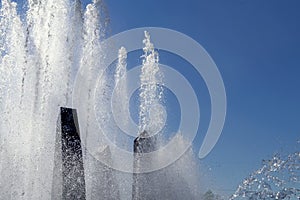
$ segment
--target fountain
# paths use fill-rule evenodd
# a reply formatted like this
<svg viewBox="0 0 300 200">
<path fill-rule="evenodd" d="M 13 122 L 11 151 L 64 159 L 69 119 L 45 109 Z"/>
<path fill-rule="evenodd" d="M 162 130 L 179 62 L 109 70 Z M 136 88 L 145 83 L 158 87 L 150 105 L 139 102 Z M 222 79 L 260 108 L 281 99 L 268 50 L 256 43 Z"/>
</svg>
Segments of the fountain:
<svg viewBox="0 0 300 200">
<path fill-rule="evenodd" d="M 105 37 L 105 29 L 107 21 L 103 13 L 102 1 L 94 0 L 82 11 L 80 0 L 28 0 L 26 12 L 22 18 L 17 11 L 17 4 L 9 0 L 2 0 L 0 15 L 0 147 L 0 191 L 1 199 L 140 199 L 140 197 L 163 199 L 194 199 L 198 197 L 199 184 L 198 167 L 191 149 L 173 164 L 163 169 L 146 174 L 141 174 L 121 172 L 111 168 L 100 161 L 115 162 L 114 153 L 108 144 L 104 144 L 97 149 L 97 153 L 92 155 L 87 148 L 90 141 L 91 130 L 96 125 L 91 116 L 91 110 L 95 107 L 90 103 L 91 94 L 89 90 L 85 91 L 82 95 L 88 103 L 86 111 L 75 114 L 77 108 L 69 109 L 72 105 L 72 89 L 78 70 L 84 67 L 89 69 L 90 73 L 87 77 L 87 88 L 93 81 L 93 73 L 95 69 L 101 67 L 101 59 L 109 52 L 109 48 L 101 46 L 101 42 Z M 113 138 L 126 146 L 135 147 L 135 158 L 131 161 L 137 171 L 143 162 L 140 157 L 146 149 L 144 144 L 153 146 L 146 151 L 152 151 L 158 148 L 164 138 L 152 135 L 162 131 L 163 115 L 159 110 L 153 110 L 152 105 L 160 103 L 163 99 L 163 87 L 157 84 L 163 77 L 158 66 L 158 54 L 150 40 L 150 36 L 146 31 L 144 43 L 143 67 L 141 74 L 139 126 L 139 135 L 135 142 L 123 141 L 119 138 Z M 113 74 L 105 73 L 99 91 L 103 92 L 96 107 L 101 115 L 99 119 L 107 126 L 103 127 L 112 133 L 119 131 L 111 126 L 107 98 L 112 89 L 121 79 L 126 81 L 126 49 L 120 48 L 117 66 Z M 117 112 L 122 116 L 127 112 L 123 108 L 128 108 L 126 83 L 123 82 L 119 90 L 114 92 L 120 101 Z M 177 134 L 175 140 L 182 146 L 186 145 L 183 137 Z M 165 156 L 173 156 L 171 151 L 169 155 L 163 155 L 153 158 L 153 163 L 158 162 Z M 82 127 L 78 126 L 77 119 L 86 119 L 86 125 Z M 148 134 L 157 139 L 143 139 Z M 125 126 L 128 122 L 126 117 L 121 117 Z M 145 182 L 145 178 L 152 179 L 150 183 Z"/>
<path fill-rule="evenodd" d="M 115 87 L 117 120 L 125 127 L 130 123 L 127 114 L 129 108 L 127 88 L 126 67 L 127 52 L 125 47 L 120 48 L 116 66 L 109 72 L 105 72 L 98 89 L 97 105 L 91 105 L 91 90 L 83 91 L 81 95 L 86 103 L 86 110 L 80 112 L 75 108 L 71 109 L 73 88 L 76 75 L 81 68 L 88 68 L 87 89 L 94 83 L 93 74 L 97 68 L 104 72 L 101 61 L 110 51 L 109 47 L 101 47 L 101 42 L 105 37 L 107 19 L 104 14 L 101 0 L 93 0 L 83 11 L 80 0 L 28 0 L 27 10 L 21 18 L 17 11 L 17 4 L 9 0 L 2 0 L 0 14 L 0 183 L 0 199 L 135 199 L 199 199 L 201 195 L 200 185 L 199 166 L 191 148 L 177 161 L 162 169 L 146 173 L 140 173 L 144 166 L 155 165 L 165 158 L 174 156 L 175 149 L 171 149 L 167 155 L 158 151 L 157 157 L 145 158 L 146 154 L 160 149 L 164 141 L 163 133 L 164 113 L 154 107 L 164 100 L 163 74 L 159 68 L 159 56 L 150 39 L 150 34 L 145 32 L 142 67 L 140 78 L 141 82 L 139 96 L 140 103 L 138 117 L 139 124 L 138 137 L 127 140 L 117 134 L 121 131 L 110 123 L 112 118 L 107 98 Z M 263 163 L 263 167 L 246 178 L 230 199 L 300 199 L 300 190 L 294 185 L 299 184 L 299 151 L 283 159 L 277 155 Z M 132 151 L 132 160 L 122 161 L 133 164 L 133 173 L 118 171 L 105 164 L 117 162 L 112 146 L 104 143 L 91 153 L 88 148 L 93 142 L 92 132 L 97 125 L 91 113 L 91 109 L 99 110 L 97 118 L 114 143 Z M 181 134 L 174 135 L 175 148 L 180 148 L 189 145 Z M 79 119 L 85 119 L 85 126 L 79 126 Z M 97 142 L 102 141 L 101 136 Z"/>
</svg>

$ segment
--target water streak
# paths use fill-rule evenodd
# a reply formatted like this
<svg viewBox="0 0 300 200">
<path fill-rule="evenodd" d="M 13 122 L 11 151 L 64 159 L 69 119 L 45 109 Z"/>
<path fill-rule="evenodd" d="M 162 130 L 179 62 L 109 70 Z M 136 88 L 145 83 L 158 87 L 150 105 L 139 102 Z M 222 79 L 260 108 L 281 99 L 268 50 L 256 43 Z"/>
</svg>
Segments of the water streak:
<svg viewBox="0 0 300 200">
<path fill-rule="evenodd" d="M 94 29 L 99 26 L 99 21 L 92 11 L 98 11 L 97 6 L 100 2 L 95 2 L 89 5 L 83 21 L 80 1 L 63 0 L 59 1 L 54 0 L 42 1 L 28 0 L 28 9 L 24 20 L 17 13 L 17 4 L 8 0 L 2 0 L 1 5 L 0 32 L 1 36 L 0 45 L 0 72 L 0 108 L 1 123 L 0 128 L 1 160 L 0 169 L 1 177 L 0 184 L 1 198 L 8 199 L 49 199 L 51 195 L 51 190 L 56 124 L 60 106 L 70 106 L 73 82 L 81 61 L 85 61 L 93 47 L 88 45 L 99 39 L 94 36 Z"/>
<path fill-rule="evenodd" d="M 81 101 L 87 103 L 86 110 L 78 112 L 78 116 L 86 122 L 80 129 L 85 145 L 84 151 L 94 143 L 102 144 L 104 136 L 100 133 L 99 141 L 90 136 L 92 130 L 98 130 L 98 125 L 91 109 L 99 110 L 101 123 L 105 124 L 105 132 L 114 134 L 120 131 L 111 125 L 112 120 L 109 97 L 115 85 L 120 85 L 116 95 L 119 102 L 117 110 L 125 127 L 129 118 L 124 116 L 129 111 L 126 76 L 126 61 L 127 53 L 125 48 L 120 48 L 116 70 L 112 73 L 105 71 L 102 60 L 109 52 L 108 47 L 101 46 L 101 42 L 105 37 L 105 32 L 107 21 L 101 0 L 95 0 L 82 10 L 80 0 L 28 0 L 28 9 L 24 18 L 20 17 L 17 12 L 17 4 L 8 0 L 1 0 L 0 27 L 0 155 L 1 159 L 0 168 L 0 187 L 1 199 L 51 199 L 55 149 L 56 125 L 60 107 L 70 107 L 72 103 L 72 90 L 76 75 L 80 77 L 82 68 L 88 69 Z M 153 134 L 164 124 L 160 104 L 163 98 L 162 77 L 158 62 L 158 54 L 150 40 L 150 34 L 145 31 L 143 65 L 140 77 L 141 82 L 139 124 L 140 131 L 146 130 Z M 97 159 L 84 152 L 84 159 L 87 199 L 96 199 L 94 190 L 107 196 L 118 189 L 122 199 L 131 199 L 132 174 L 122 174 L 100 164 Z M 191 151 L 184 157 L 163 173 L 163 179 L 156 175 L 161 187 L 165 184 L 174 184 L 172 189 L 174 198 L 188 193 L 194 196 L 194 186 L 198 181 L 195 175 L 196 167 L 183 165 L 187 162 L 194 162 Z M 110 156 L 110 149 L 106 144 L 98 147 L 99 157 L 107 157 L 112 163 L 114 157 Z M 99 73 L 103 75 L 97 86 L 102 95 L 96 97 L 97 105 L 92 105 L 94 81 L 98 80 Z M 101 188 L 111 188 L 97 191 L 98 186 L 102 185 L 103 177 L 116 184 L 111 187 L 106 186 Z M 122 145 L 133 147 L 131 142 L 121 140 Z M 154 161 L 159 162 L 167 155 L 162 155 Z M 184 146 L 183 139 L 179 138 L 178 145 Z M 106 177 L 105 170 L 114 175 Z M 115 174 L 118 183 L 113 182 Z M 183 194 L 182 183 L 186 189 Z M 117 192 L 114 198 L 119 198 Z M 96 173 L 100 177 L 94 177 Z"/>
<path fill-rule="evenodd" d="M 140 77 L 141 84 L 140 91 L 140 97 L 139 128 L 139 132 L 141 133 L 145 131 L 149 134 L 154 134 L 156 132 L 163 122 L 163 119 L 156 111 L 154 115 L 150 113 L 161 103 L 163 96 L 162 77 L 162 73 L 159 68 L 159 57 L 158 53 L 155 49 L 153 44 L 150 39 L 150 34 L 145 30 L 145 39 L 143 40 L 144 46 L 143 51 L 144 51 L 142 67 Z"/>
<path fill-rule="evenodd" d="M 285 157 L 281 157 L 280 155 L 276 155 L 272 158 L 268 160 L 264 160 L 262 167 L 253 173 L 243 181 L 243 182 L 238 188 L 236 192 L 231 196 L 230 200 L 238 199 L 253 200 L 271 200 L 296 199 L 300 199 L 300 191 L 299 187 L 300 181 L 300 152 L 296 152 Z"/>
</svg>

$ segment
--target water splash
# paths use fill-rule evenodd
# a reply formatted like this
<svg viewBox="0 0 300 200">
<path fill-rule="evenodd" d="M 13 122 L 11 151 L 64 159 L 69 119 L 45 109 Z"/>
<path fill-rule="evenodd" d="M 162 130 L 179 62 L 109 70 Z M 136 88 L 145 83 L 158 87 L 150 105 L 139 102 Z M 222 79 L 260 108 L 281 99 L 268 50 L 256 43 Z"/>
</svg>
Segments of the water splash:
<svg viewBox="0 0 300 200">
<path fill-rule="evenodd" d="M 87 59 L 91 49 L 95 49 L 93 45 L 98 38 L 95 29 L 99 28 L 100 21 L 93 11 L 98 11 L 97 7 L 101 2 L 96 1 L 88 6 L 86 14 L 82 18 L 81 4 L 79 0 L 44 1 L 28 0 L 28 9 L 24 20 L 16 12 L 17 4 L 8 0 L 2 0 L 1 4 L 0 31 L 1 36 L 0 43 L 0 108 L 0 128 L 1 160 L 0 169 L 1 177 L 0 184 L 1 198 L 8 199 L 49 199 L 51 195 L 51 189 L 56 125 L 56 121 L 60 106 L 70 106 L 73 83 L 78 69 L 83 62 Z M 90 59 L 94 61 L 99 59 Z"/>
<path fill-rule="evenodd" d="M 253 173 L 247 178 L 243 182 L 238 188 L 236 192 L 231 196 L 230 200 L 238 199 L 259 200 L 270 200 L 274 199 L 278 200 L 289 199 L 300 199 L 300 190 L 298 186 L 300 185 L 300 152 L 296 152 L 285 157 L 281 157 L 280 155 L 276 155 L 272 158 L 268 160 L 263 160 L 263 166 L 258 170 Z"/>
<path fill-rule="evenodd" d="M 118 61 L 115 72 L 114 76 L 115 80 L 115 87 L 114 91 L 115 95 L 112 104 L 116 106 L 114 112 L 116 113 L 115 117 L 115 121 L 118 121 L 118 126 L 121 128 L 126 129 L 127 126 L 128 128 L 129 118 L 129 102 L 127 86 L 127 68 L 126 70 L 127 64 L 126 60 L 127 58 L 127 52 L 125 48 L 126 47 L 121 47 L 118 52 Z"/>
<path fill-rule="evenodd" d="M 0 168 L 0 187 L 1 199 L 50 199 L 51 195 L 53 178 L 56 124 L 60 106 L 67 107 L 71 105 L 72 89 L 75 78 L 80 68 L 88 68 L 89 74 L 87 75 L 86 88 L 82 93 L 83 102 L 90 103 L 84 112 L 78 113 L 80 117 L 86 119 L 86 124 L 80 128 L 81 133 L 85 133 L 86 147 L 90 145 L 89 131 L 99 124 L 94 123 L 91 113 L 95 106 L 91 104 L 92 94 L 90 89 L 98 74 L 93 73 L 96 71 L 104 74 L 98 86 L 100 91 L 104 92 L 99 99 L 99 108 L 102 122 L 107 124 L 107 132 L 116 131 L 110 127 L 110 116 L 108 97 L 114 83 L 121 85 L 117 95 L 122 97 L 120 112 L 128 112 L 122 109 L 127 107 L 128 101 L 126 85 L 121 81 L 126 81 L 126 48 L 120 48 L 117 69 L 113 76 L 109 76 L 104 72 L 101 59 L 109 52 L 100 44 L 104 37 L 108 19 L 103 14 L 102 1 L 95 0 L 82 11 L 80 0 L 28 0 L 28 9 L 24 20 L 17 13 L 17 4 L 9 0 L 1 0 L 0 31 L 0 155 L 1 159 Z M 140 129 L 155 133 L 163 124 L 161 108 L 155 106 L 161 103 L 163 97 L 162 82 L 162 75 L 158 66 L 158 54 L 150 40 L 150 34 L 145 32 L 143 63 L 141 77 L 141 86 Z M 168 183 L 174 183 L 173 195 L 178 197 L 182 182 L 192 182 L 190 177 L 196 168 L 187 168 L 184 163 L 192 161 L 191 151 L 182 162 L 178 161 L 166 174 Z M 86 183 L 87 199 L 94 199 L 95 183 L 94 174 L 102 173 L 96 165 L 97 161 L 89 156 L 84 152 L 84 162 Z M 132 174 L 118 176 L 118 185 L 113 187 L 119 189 L 123 199 L 130 199 L 131 194 Z M 155 161 L 159 162 L 166 155 L 162 155 Z M 186 192 L 190 192 L 192 186 L 188 186 Z M 184 145 L 181 138 L 178 145 Z M 101 190 L 106 196 L 110 193 Z M 163 179 L 156 179 L 161 182 L 163 187 Z M 98 181 L 96 186 L 102 183 Z M 99 149 L 103 149 L 100 145 Z"/>
<path fill-rule="evenodd" d="M 127 57 L 127 52 L 125 47 L 121 47 L 118 52 L 118 63 L 116 69 L 115 75 L 115 79 L 116 85 L 120 82 L 122 77 L 125 76 L 126 76 L 126 69 L 127 65 L 126 61 Z M 126 80 L 126 77 L 123 78 Z"/>
<path fill-rule="evenodd" d="M 161 102 L 163 97 L 162 77 L 162 73 L 159 68 L 159 57 L 158 53 L 154 48 L 154 46 L 150 39 L 150 34 L 145 30 L 145 39 L 143 40 L 144 46 L 143 50 L 145 54 L 142 56 L 143 60 L 140 78 L 141 82 L 140 93 L 140 97 L 139 128 L 139 132 L 141 133 L 145 131 L 150 134 L 154 134 L 164 122 L 163 118 L 161 116 L 162 112 L 153 111 L 158 104 L 159 106 Z M 151 114 L 151 110 L 153 114 Z"/>
</svg>

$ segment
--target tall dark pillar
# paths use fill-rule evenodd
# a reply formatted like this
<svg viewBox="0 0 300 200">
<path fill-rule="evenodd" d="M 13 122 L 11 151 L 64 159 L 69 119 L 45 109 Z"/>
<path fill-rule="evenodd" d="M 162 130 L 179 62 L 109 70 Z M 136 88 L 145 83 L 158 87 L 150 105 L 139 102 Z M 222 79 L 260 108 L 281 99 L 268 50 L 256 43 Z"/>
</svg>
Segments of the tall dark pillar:
<svg viewBox="0 0 300 200">
<path fill-rule="evenodd" d="M 52 195 L 52 199 L 64 199 L 62 200 L 76 199 L 85 200 L 86 198 L 85 182 L 82 152 L 82 147 L 79 132 L 79 128 L 78 123 L 77 114 L 75 109 L 61 107 L 60 114 L 57 125 L 56 143 L 55 156 L 55 160 L 53 180 Z"/>
<path fill-rule="evenodd" d="M 132 196 L 132 200 L 151 199 L 187 199 L 192 200 L 197 199 L 192 193 L 187 183 L 182 175 L 180 174 L 182 169 L 177 166 L 176 162 L 181 162 L 178 160 L 171 165 L 161 169 L 150 172 L 144 173 L 134 173 L 133 175 Z M 143 172 L 139 169 L 143 169 L 144 167 L 148 168 L 152 166 L 157 162 L 159 162 L 159 158 L 150 157 L 145 155 L 146 154 L 158 150 L 160 140 L 160 136 L 158 135 L 147 137 L 147 133 L 144 132 L 138 137 L 134 140 L 134 168 L 135 172 Z"/>
<path fill-rule="evenodd" d="M 145 157 L 145 154 L 156 150 L 156 138 L 155 136 L 147 137 L 148 133 L 145 131 L 139 135 L 134 141 L 134 165 L 133 165 L 135 173 L 133 173 L 132 197 L 132 200 L 149 199 L 157 199 L 154 191 L 151 191 L 152 187 L 151 186 L 153 183 L 152 179 L 153 177 L 151 172 L 149 173 L 139 173 L 141 168 L 142 169 L 147 165 L 151 165 L 151 160 L 149 160 L 149 157 Z"/>
</svg>

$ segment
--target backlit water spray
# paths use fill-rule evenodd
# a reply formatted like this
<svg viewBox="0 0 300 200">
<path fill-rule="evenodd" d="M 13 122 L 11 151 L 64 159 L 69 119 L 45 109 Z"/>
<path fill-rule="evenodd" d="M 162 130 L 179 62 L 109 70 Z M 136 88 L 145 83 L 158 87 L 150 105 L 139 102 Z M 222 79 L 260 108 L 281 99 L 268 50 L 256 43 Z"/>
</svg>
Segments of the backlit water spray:
<svg viewBox="0 0 300 200">
<path fill-rule="evenodd" d="M 299 189 L 300 181 L 300 152 L 296 152 L 285 156 L 278 154 L 274 155 L 271 159 L 263 160 L 262 167 L 254 172 L 248 177 L 243 180 L 243 181 L 238 187 L 236 191 L 230 198 L 230 200 L 280 200 L 287 199 L 296 200 L 300 199 L 300 187 Z"/>
<path fill-rule="evenodd" d="M 27 11 L 20 16 L 17 11 L 17 4 L 9 0 L 2 0 L 0 15 L 0 175 L 0 199 L 53 199 L 57 180 L 54 174 L 55 164 L 59 159 L 56 155 L 57 124 L 61 107 L 70 107 L 76 105 L 78 115 L 83 153 L 86 199 L 137 199 L 142 196 L 152 199 L 200 199 L 201 192 L 199 163 L 190 147 L 179 159 L 156 170 L 140 175 L 112 168 L 113 163 L 118 163 L 121 168 L 127 166 L 134 172 L 141 170 L 141 165 L 159 166 L 164 161 L 177 156 L 177 152 L 191 145 L 180 132 L 172 138 L 173 145 L 167 152 L 163 151 L 165 125 L 168 114 L 164 106 L 164 80 L 168 74 L 163 74 L 159 64 L 159 55 L 148 32 L 144 32 L 144 39 L 140 41 L 144 46 L 141 55 L 141 70 L 139 74 L 137 130 L 126 138 L 124 133 L 133 121 L 130 116 L 130 105 L 129 82 L 133 81 L 127 76 L 127 60 L 129 53 L 125 47 L 119 47 L 119 52 L 114 52 L 110 46 L 103 46 L 108 19 L 101 0 L 95 0 L 83 9 L 80 0 L 27 0 Z M 254 173 L 241 184 L 231 199 L 278 199 L 299 198 L 299 188 L 295 188 L 294 184 L 299 184 L 299 153 L 294 153 L 283 159 L 277 156 L 265 162 L 262 168 Z M 136 135 L 142 141 L 148 141 L 149 150 L 157 150 L 155 156 L 150 159 L 151 163 L 142 163 L 144 153 L 133 156 L 133 146 Z M 79 104 L 74 103 L 74 82 L 82 76 L 84 80 L 79 91 Z M 108 70 L 103 64 L 103 61 L 112 54 L 117 58 Z M 117 154 L 115 146 L 127 151 L 132 157 L 123 157 Z M 120 126 L 116 126 L 114 121 L 118 121 Z M 111 143 L 106 142 L 105 138 L 109 138 Z M 113 103 L 114 111 L 110 110 Z M 136 151 L 148 150 L 142 148 Z M 113 92 L 115 98 L 111 99 Z M 97 80 L 100 73 L 101 79 Z M 84 105 L 84 109 L 78 108 Z"/>
<path fill-rule="evenodd" d="M 0 144 L 0 187 L 1 199 L 51 199 L 53 190 L 55 154 L 56 128 L 60 107 L 72 107 L 72 91 L 75 78 L 80 68 L 88 68 L 89 74 L 86 78 L 86 88 L 93 84 L 94 71 L 99 70 L 105 71 L 100 60 L 109 53 L 109 48 L 101 46 L 101 42 L 104 38 L 105 28 L 107 21 L 104 14 L 101 1 L 95 0 L 83 10 L 80 0 L 28 0 L 26 14 L 21 18 L 17 11 L 17 4 L 9 0 L 1 0 L 0 28 Z M 109 132 L 118 130 L 110 125 L 109 96 L 115 85 L 121 85 L 120 89 L 114 92 L 121 100 L 118 112 L 121 117 L 127 111 L 129 98 L 126 91 L 126 48 L 120 48 L 116 70 L 112 73 L 105 73 L 97 89 L 103 92 L 99 97 L 98 105 L 89 104 L 90 100 L 94 94 L 89 90 L 83 91 L 82 96 L 87 103 L 86 110 L 80 112 L 78 116 L 86 120 L 86 124 L 79 129 L 85 135 L 82 139 L 87 148 L 94 141 L 90 138 L 91 130 L 98 126 L 92 117 L 91 110 L 97 108 L 100 114 L 100 120 L 108 125 L 102 128 Z M 162 101 L 162 87 L 156 83 L 161 82 L 160 71 L 158 67 L 158 55 L 150 41 L 150 35 L 146 33 L 144 43 L 143 69 L 140 76 L 141 80 L 140 98 L 139 131 L 146 131 L 155 133 L 161 130 L 165 116 L 159 103 Z M 95 199 L 103 197 L 114 199 L 132 199 L 132 175 L 112 170 L 96 162 L 84 147 L 83 151 L 87 199 Z M 180 198 L 184 191 L 194 198 L 197 193 L 194 186 L 198 184 L 198 178 L 193 173 L 198 171 L 190 150 L 185 156 L 163 172 L 164 176 L 154 175 L 161 186 L 169 184 L 172 188 L 172 196 Z M 104 144 L 97 149 L 101 156 L 105 155 L 114 163 L 114 156 L 110 156 L 108 144 Z M 103 186 L 103 179 L 110 181 L 113 185 Z M 128 140 L 120 142 L 126 145 L 133 146 Z M 124 127 L 128 122 L 128 117 L 124 117 Z M 104 172 L 110 176 L 103 176 L 99 170 Z M 184 163 L 191 163 L 188 167 Z M 177 178 L 173 178 L 174 172 Z M 121 139 L 115 137 L 116 141 Z M 111 191 L 120 191 L 115 193 Z"/>
</svg>

